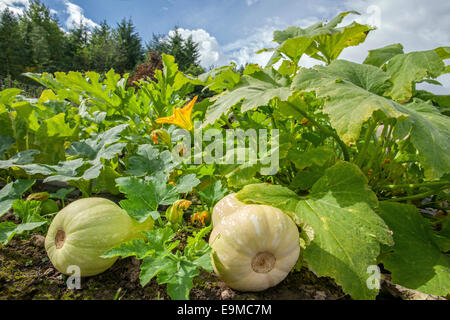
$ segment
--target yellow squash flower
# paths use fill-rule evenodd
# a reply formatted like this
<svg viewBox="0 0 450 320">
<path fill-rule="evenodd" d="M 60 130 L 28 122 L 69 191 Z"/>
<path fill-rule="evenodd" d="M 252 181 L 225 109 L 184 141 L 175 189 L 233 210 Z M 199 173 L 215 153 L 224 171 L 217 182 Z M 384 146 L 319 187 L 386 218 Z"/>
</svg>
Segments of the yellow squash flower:
<svg viewBox="0 0 450 320">
<path fill-rule="evenodd" d="M 156 122 L 160 124 L 163 123 L 173 124 L 190 131 L 193 129 L 193 125 L 191 119 L 191 114 L 195 103 L 198 97 L 199 96 L 195 96 L 185 107 L 178 109 L 174 109 L 174 114 L 171 116 L 157 119 Z"/>
<path fill-rule="evenodd" d="M 167 131 L 160 129 L 156 129 L 151 132 L 150 136 L 154 143 L 154 144 L 158 144 L 159 143 L 159 139 L 161 139 L 163 143 L 167 145 L 167 146 L 171 146 L 171 139 L 170 135 Z"/>
<path fill-rule="evenodd" d="M 170 223 L 175 226 L 179 226 L 182 224 L 183 220 L 183 212 L 189 208 L 189 207 L 192 203 L 191 201 L 182 199 L 183 200 L 178 200 L 166 210 L 166 214 L 165 215 L 167 219 Z"/>
<path fill-rule="evenodd" d="M 197 212 L 191 216 L 191 224 L 195 224 L 196 222 L 200 222 L 202 226 L 205 226 L 205 220 L 209 220 L 210 216 L 209 212 L 207 211 L 203 211 L 201 212 Z"/>
</svg>

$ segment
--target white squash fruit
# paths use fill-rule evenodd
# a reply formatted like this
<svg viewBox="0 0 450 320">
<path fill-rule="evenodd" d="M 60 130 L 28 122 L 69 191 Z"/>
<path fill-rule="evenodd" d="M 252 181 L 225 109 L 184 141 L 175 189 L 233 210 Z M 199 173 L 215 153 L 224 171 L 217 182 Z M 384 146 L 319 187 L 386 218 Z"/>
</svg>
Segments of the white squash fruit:
<svg viewBox="0 0 450 320">
<path fill-rule="evenodd" d="M 244 206 L 245 206 L 245 204 L 237 199 L 236 197 L 236 193 L 233 193 L 228 195 L 223 198 L 214 206 L 212 214 L 212 225 L 213 227 L 217 226 L 222 219 L 227 216 L 234 213 L 236 210 Z"/>
<path fill-rule="evenodd" d="M 85 198 L 73 202 L 57 213 L 50 226 L 45 241 L 45 246 L 49 259 L 57 270 L 67 275 L 74 271 L 69 267 L 78 266 L 82 277 L 97 275 L 105 271 L 114 264 L 117 258 L 100 258 L 103 253 L 122 242 L 143 236 L 139 232 L 153 228 L 153 220 L 149 219 L 140 225 L 115 203 L 107 199 L 101 198 Z"/>
<path fill-rule="evenodd" d="M 297 261 L 300 253 L 299 234 L 297 226 L 285 213 L 274 207 L 263 205 L 247 205 L 238 209 L 231 214 L 224 217 L 214 228 L 210 236 L 209 243 L 212 248 L 212 264 L 215 272 L 229 287 L 241 291 L 261 291 L 278 284 L 288 275 Z"/>
</svg>

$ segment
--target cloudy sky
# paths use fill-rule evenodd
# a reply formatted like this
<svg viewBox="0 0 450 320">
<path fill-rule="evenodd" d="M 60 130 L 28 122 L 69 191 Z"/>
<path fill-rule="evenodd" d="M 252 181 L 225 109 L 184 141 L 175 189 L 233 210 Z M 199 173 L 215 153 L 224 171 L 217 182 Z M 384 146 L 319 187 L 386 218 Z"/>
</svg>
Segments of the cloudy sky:
<svg viewBox="0 0 450 320">
<path fill-rule="evenodd" d="M 232 61 L 242 65 L 248 62 L 263 64 L 268 60 L 268 54 L 255 54 L 258 49 L 273 46 L 272 37 L 274 30 L 281 30 L 291 25 L 305 27 L 317 21 L 330 19 L 341 11 L 354 10 L 361 12 L 360 16 L 352 15 L 347 17 L 343 23 L 348 23 L 353 20 L 377 26 L 377 30 L 371 33 L 364 44 L 344 51 L 340 58 L 362 62 L 367 55 L 368 50 L 394 43 L 403 43 L 406 52 L 411 51 L 433 49 L 439 46 L 450 46 L 450 0 L 444 0 L 226 0 L 64 0 L 40 0 L 53 10 L 64 28 L 68 29 L 81 20 L 90 27 L 94 27 L 104 19 L 113 26 L 123 18 L 131 18 L 144 42 L 150 41 L 153 34 L 166 34 L 177 25 L 184 36 L 192 35 L 194 40 L 200 43 L 201 62 L 204 67 L 225 65 Z M 30 0 L 0 0 L 0 10 L 7 7 L 19 14 Z M 440 77 L 445 87 L 432 89 L 435 91 L 450 94 L 450 75 Z M 311 59 L 304 59 L 303 63 L 306 67 L 315 64 Z"/>
</svg>

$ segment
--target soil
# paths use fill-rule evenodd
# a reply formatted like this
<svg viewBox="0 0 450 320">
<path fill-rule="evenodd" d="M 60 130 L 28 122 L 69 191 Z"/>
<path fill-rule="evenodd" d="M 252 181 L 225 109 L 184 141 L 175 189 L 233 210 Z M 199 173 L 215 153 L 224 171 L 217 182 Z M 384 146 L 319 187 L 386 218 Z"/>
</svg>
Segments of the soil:
<svg viewBox="0 0 450 320">
<path fill-rule="evenodd" d="M 14 239 L 6 246 L 0 247 L 0 300 L 25 300 L 30 299 L 45 300 L 49 299 L 76 300 L 111 300 L 115 299 L 128 300 L 145 300 L 170 299 L 166 293 L 165 285 L 158 285 L 154 279 L 144 289 L 139 282 L 139 268 L 140 261 L 133 258 L 120 259 L 107 271 L 97 276 L 81 279 L 81 289 L 67 289 L 67 277 L 56 270 L 48 259 L 44 246 L 44 235 L 35 234 L 29 239 Z M 190 298 L 194 300 L 231 300 L 306 300 L 317 299 L 321 300 L 350 299 L 330 278 L 319 278 L 305 268 L 299 272 L 293 272 L 281 283 L 277 286 L 260 293 L 244 293 L 233 290 L 228 287 L 214 275 L 203 271 L 194 281 L 194 287 L 191 292 Z"/>
<path fill-rule="evenodd" d="M 118 260 L 110 269 L 100 275 L 81 279 L 81 289 L 69 289 L 67 285 L 68 277 L 57 271 L 49 260 L 44 247 L 45 235 L 34 232 L 31 236 L 17 236 L 5 246 L 0 244 L 0 300 L 166 300 L 170 299 L 166 292 L 166 286 L 157 284 L 155 278 L 143 288 L 139 281 L 140 261 L 132 257 Z M 194 286 L 190 294 L 190 300 L 351 300 L 350 296 L 344 293 L 331 277 L 318 277 L 306 268 L 300 270 L 291 272 L 287 278 L 276 286 L 259 293 L 247 293 L 236 291 L 228 287 L 216 275 L 203 271 L 194 280 Z M 377 299 L 396 299 L 392 292 L 384 290 L 383 285 Z M 17 218 L 10 212 L 1 218 L 0 222 L 7 221 L 19 222 Z M 187 235 L 183 233 L 177 235 L 177 239 L 185 244 Z"/>
</svg>

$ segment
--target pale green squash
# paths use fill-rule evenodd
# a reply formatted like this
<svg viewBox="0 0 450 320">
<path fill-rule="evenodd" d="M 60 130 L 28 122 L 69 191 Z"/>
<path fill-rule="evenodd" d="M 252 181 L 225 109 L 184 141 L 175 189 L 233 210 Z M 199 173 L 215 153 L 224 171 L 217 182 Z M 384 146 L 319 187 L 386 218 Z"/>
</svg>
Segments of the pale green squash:
<svg viewBox="0 0 450 320">
<path fill-rule="evenodd" d="M 86 198 L 73 202 L 58 212 L 50 226 L 45 241 L 45 246 L 49 259 L 57 270 L 64 274 L 69 274 L 69 266 L 76 266 L 80 268 L 82 277 L 97 275 L 111 267 L 118 257 L 105 259 L 100 257 L 104 252 L 121 243 L 141 236 L 140 232 L 154 228 L 152 218 L 140 224 L 129 216 L 126 212 L 113 202 L 107 199 L 99 198 Z"/>
</svg>

